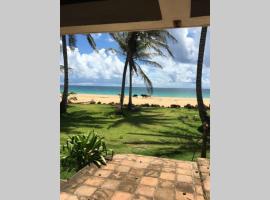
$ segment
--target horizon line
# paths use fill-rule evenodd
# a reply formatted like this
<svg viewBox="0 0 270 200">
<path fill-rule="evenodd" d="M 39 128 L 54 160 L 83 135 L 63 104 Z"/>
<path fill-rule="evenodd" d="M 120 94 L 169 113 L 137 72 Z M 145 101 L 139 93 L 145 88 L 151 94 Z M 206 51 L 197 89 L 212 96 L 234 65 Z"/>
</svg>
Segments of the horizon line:
<svg viewBox="0 0 270 200">
<path fill-rule="evenodd" d="M 121 85 L 93 85 L 87 84 L 89 85 L 79 84 L 69 84 L 69 86 L 80 86 L 84 87 L 85 85 L 85 87 L 89 86 L 94 87 L 121 87 Z M 196 87 L 153 87 L 153 89 L 157 88 L 170 89 L 196 89 Z M 133 88 L 147 88 L 144 86 L 133 86 Z M 201 88 L 204 89 L 209 89 L 210 91 L 210 88 Z M 125 88 L 129 88 L 129 86 L 125 86 Z M 60 86 L 63 86 L 63 84 L 60 84 Z"/>
</svg>

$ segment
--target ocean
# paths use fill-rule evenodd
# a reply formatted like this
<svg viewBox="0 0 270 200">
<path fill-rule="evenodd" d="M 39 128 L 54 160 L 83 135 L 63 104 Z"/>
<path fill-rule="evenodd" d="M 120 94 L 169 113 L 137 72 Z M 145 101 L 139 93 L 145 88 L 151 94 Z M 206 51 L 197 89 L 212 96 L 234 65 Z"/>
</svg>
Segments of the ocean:
<svg viewBox="0 0 270 200">
<path fill-rule="evenodd" d="M 121 88 L 122 87 L 108 86 L 79 86 L 71 85 L 70 84 L 69 89 L 70 92 L 74 92 L 80 94 L 89 94 L 108 95 L 116 95 L 120 94 Z M 152 96 L 161 97 L 171 97 L 190 98 L 196 98 L 196 93 L 195 88 L 154 88 Z M 147 91 L 145 87 L 133 87 L 133 95 L 135 94 L 139 95 L 143 94 L 147 94 Z M 206 98 L 210 98 L 210 89 L 203 89 L 203 97 Z M 128 88 L 125 88 L 125 93 L 127 96 L 128 92 Z M 60 86 L 60 89 L 62 93 L 63 87 L 64 86 Z"/>
</svg>

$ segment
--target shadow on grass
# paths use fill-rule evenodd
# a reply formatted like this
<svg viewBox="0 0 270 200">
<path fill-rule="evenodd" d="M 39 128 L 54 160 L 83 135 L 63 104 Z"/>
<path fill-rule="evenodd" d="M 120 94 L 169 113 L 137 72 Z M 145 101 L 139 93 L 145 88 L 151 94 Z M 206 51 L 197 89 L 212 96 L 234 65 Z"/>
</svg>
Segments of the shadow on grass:
<svg viewBox="0 0 270 200">
<path fill-rule="evenodd" d="M 125 112 L 121 119 L 118 120 L 111 124 L 108 128 L 112 128 L 117 127 L 123 124 L 128 124 L 136 126 L 141 127 L 144 125 L 160 125 L 169 123 L 171 119 L 168 117 L 164 117 L 164 114 L 162 113 L 158 113 L 152 114 L 154 113 L 150 111 L 152 110 L 146 110 L 143 112 L 139 111 L 133 112 Z M 142 127 L 145 128 L 147 127 Z M 162 116 L 163 114 L 163 118 Z"/>
<path fill-rule="evenodd" d="M 134 149 L 134 153 L 138 153 L 140 154 L 158 157 L 163 157 L 176 159 L 180 158 L 186 160 L 190 160 L 194 159 L 195 154 L 197 154 L 200 152 L 201 148 L 201 147 L 200 143 L 191 142 L 188 142 L 184 143 L 172 146 L 158 147 L 151 149 L 144 148 L 140 148 L 140 145 L 136 146 L 138 147 Z"/>
<path fill-rule="evenodd" d="M 195 125 L 192 123 L 186 121 L 187 119 L 191 120 L 187 117 L 183 117 L 181 116 L 177 118 L 179 119 L 178 120 L 182 123 L 192 128 L 197 129 L 198 129 L 199 126 Z M 191 119 L 194 121 L 195 121 L 195 119 Z"/>
<path fill-rule="evenodd" d="M 84 110 L 79 110 L 81 111 L 75 111 L 68 113 L 65 114 L 61 116 L 60 121 L 61 126 L 61 131 L 68 133 L 72 131 L 72 134 L 80 133 L 80 131 L 76 131 L 76 129 L 81 128 L 90 128 L 88 129 L 95 128 L 101 128 L 106 127 L 110 122 L 111 124 L 113 120 L 108 117 L 100 116 L 92 116 L 96 113 L 91 113 Z"/>
<path fill-rule="evenodd" d="M 193 135 L 181 133 L 175 133 L 167 131 L 159 131 L 161 132 L 154 134 L 156 133 L 126 133 L 132 135 L 146 136 L 163 137 L 174 138 L 191 139 L 199 139 L 202 137 L 199 135 Z"/>
</svg>

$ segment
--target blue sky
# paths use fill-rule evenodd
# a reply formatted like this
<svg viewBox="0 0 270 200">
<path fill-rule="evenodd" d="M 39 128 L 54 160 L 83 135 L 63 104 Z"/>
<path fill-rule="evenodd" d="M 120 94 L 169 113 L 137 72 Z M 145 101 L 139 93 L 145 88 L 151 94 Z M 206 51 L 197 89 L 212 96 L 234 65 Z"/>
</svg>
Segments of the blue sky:
<svg viewBox="0 0 270 200">
<path fill-rule="evenodd" d="M 107 51 L 108 48 L 118 48 L 117 43 L 113 41 L 109 34 L 105 33 L 100 33 L 96 34 L 92 34 L 96 42 L 99 53 L 92 50 L 87 41 L 85 35 L 76 35 L 77 41 L 77 48 L 72 52 L 68 47 L 68 54 L 69 64 L 72 69 L 70 72 L 70 85 L 101 85 L 120 86 L 121 82 L 124 63 L 124 58 L 120 56 Z M 201 28 L 182 28 L 178 29 L 171 29 L 169 30 L 175 37 L 178 41 L 176 44 L 168 43 L 174 55 L 174 58 L 170 58 L 158 57 L 152 59 L 163 66 L 163 69 L 154 68 L 146 65 L 142 65 L 142 68 L 152 81 L 154 87 L 165 87 L 172 88 L 176 87 L 185 88 L 195 88 L 196 70 L 196 66 Z M 203 88 L 210 88 L 210 46 L 209 42 L 210 36 L 210 29 L 208 29 L 205 52 L 203 71 Z M 134 76 L 133 82 L 134 86 L 144 86 L 143 80 L 139 77 Z M 60 64 L 63 63 L 62 55 L 60 55 Z M 63 81 L 63 75 L 61 74 L 60 78 L 61 84 Z"/>
</svg>

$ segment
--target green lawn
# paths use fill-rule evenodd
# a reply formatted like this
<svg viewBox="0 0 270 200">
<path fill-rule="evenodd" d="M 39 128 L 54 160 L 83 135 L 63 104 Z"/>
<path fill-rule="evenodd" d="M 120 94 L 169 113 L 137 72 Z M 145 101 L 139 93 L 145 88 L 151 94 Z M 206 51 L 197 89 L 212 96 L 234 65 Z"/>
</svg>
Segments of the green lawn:
<svg viewBox="0 0 270 200">
<path fill-rule="evenodd" d="M 125 117 L 115 114 L 115 108 L 110 105 L 73 105 L 75 104 L 69 106 L 67 114 L 61 116 L 61 145 L 65 142 L 68 137 L 74 134 L 84 134 L 94 130 L 105 138 L 108 147 L 113 149 L 115 153 L 132 153 L 137 154 L 171 158 L 175 159 L 188 160 L 192 159 L 194 150 L 198 149 L 195 157 L 199 156 L 200 147 L 197 142 L 201 134 L 199 133 L 197 129 L 201 123 L 198 115 L 198 111 L 194 109 L 176 108 L 142 108 L 138 111 L 126 113 Z M 69 177 L 71 173 L 61 172 L 62 177 Z"/>
</svg>

